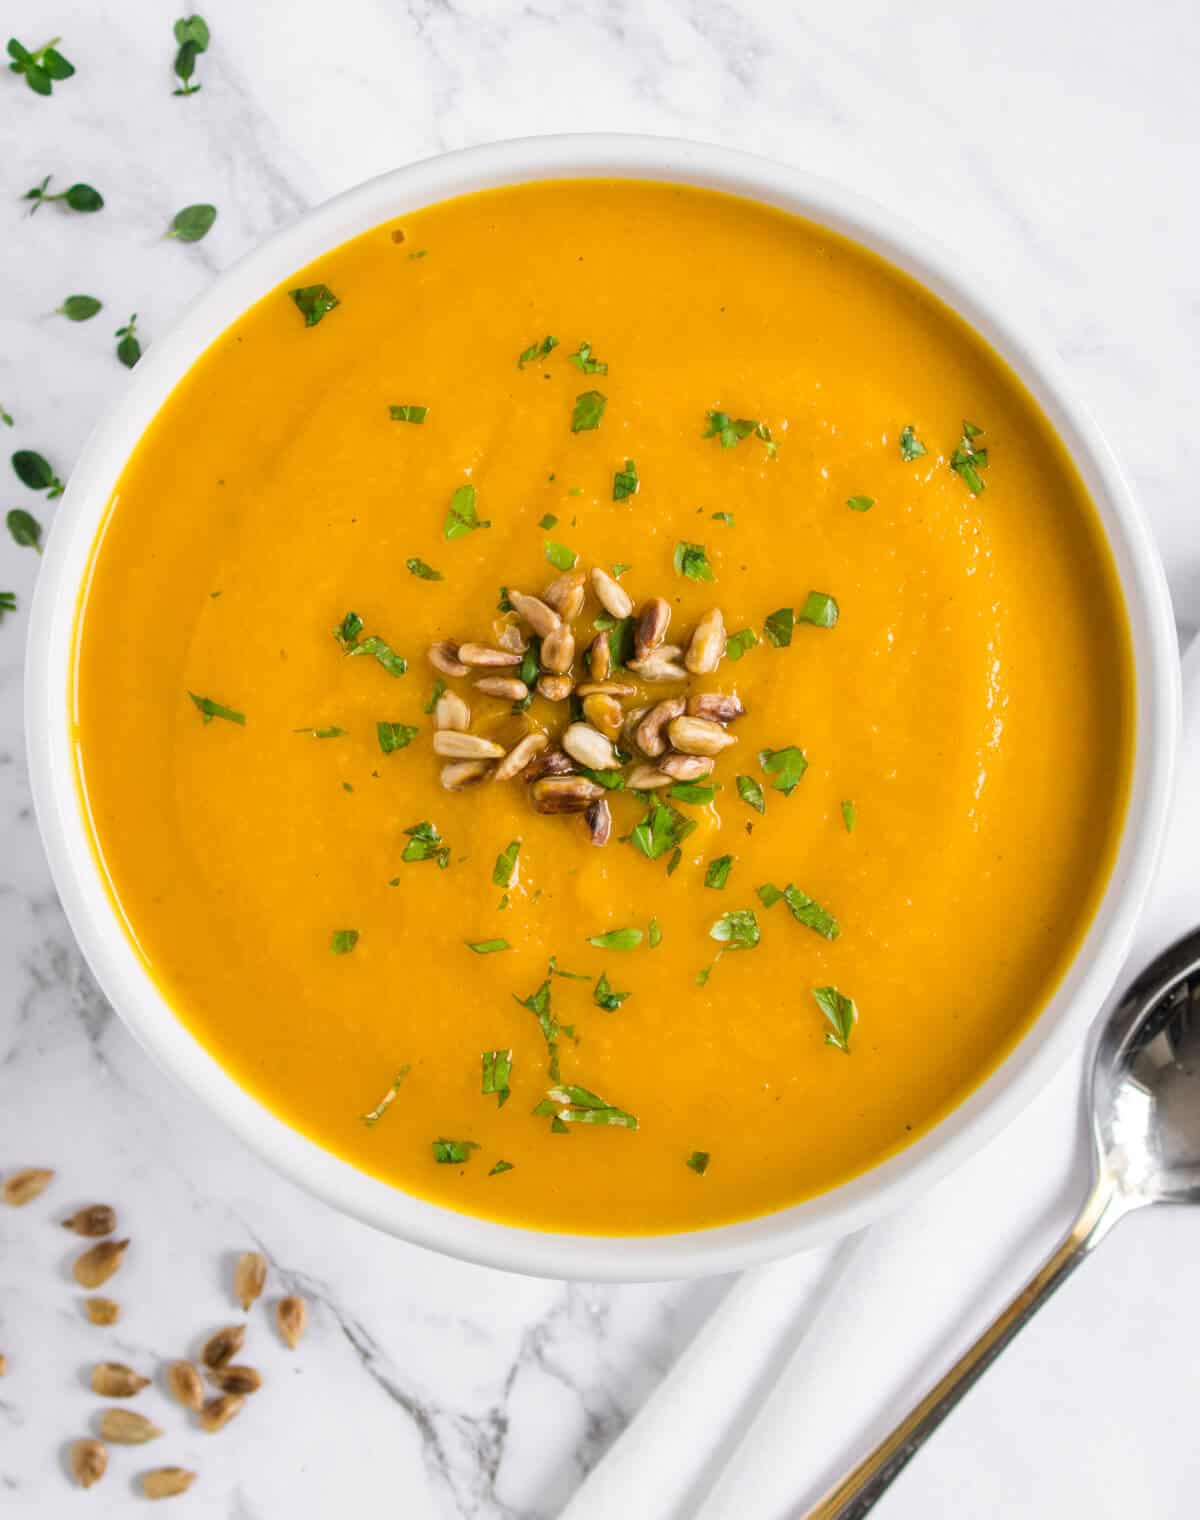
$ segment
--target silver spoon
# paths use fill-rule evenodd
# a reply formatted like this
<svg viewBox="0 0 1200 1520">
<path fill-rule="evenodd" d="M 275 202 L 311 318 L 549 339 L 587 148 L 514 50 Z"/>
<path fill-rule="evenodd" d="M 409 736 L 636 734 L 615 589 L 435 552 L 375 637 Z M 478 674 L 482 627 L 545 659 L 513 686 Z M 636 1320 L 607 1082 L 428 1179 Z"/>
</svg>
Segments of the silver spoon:
<svg viewBox="0 0 1200 1520">
<path fill-rule="evenodd" d="M 807 1513 L 804 1520 L 857 1520 L 867 1514 L 936 1428 L 1037 1311 L 1126 1214 L 1150 1204 L 1200 1202 L 1200 930 L 1195 930 L 1158 956 L 1131 985 L 1100 1027 L 1092 1053 L 1089 1109 L 1095 1148 L 1092 1190 L 1077 1219 L 1048 1260 L 994 1322 L 894 1431 Z"/>
</svg>

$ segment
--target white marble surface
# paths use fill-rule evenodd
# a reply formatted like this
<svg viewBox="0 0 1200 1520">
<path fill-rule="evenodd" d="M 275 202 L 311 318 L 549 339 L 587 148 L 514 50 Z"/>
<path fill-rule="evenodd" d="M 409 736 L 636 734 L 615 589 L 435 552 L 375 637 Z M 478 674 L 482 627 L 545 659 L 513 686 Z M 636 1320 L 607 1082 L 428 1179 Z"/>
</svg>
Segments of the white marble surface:
<svg viewBox="0 0 1200 1520">
<path fill-rule="evenodd" d="M 58 32 L 79 73 L 46 100 L 0 75 L 0 402 L 17 420 L 0 443 L 39 449 L 66 476 L 90 428 L 128 380 L 113 358 L 112 330 L 133 310 L 151 343 L 218 270 L 302 209 L 375 172 L 447 148 L 524 133 L 612 128 L 686 135 L 757 150 L 842 180 L 918 222 L 1003 286 L 1058 350 L 1123 458 L 1158 535 L 1183 623 L 1200 623 L 1200 538 L 1195 527 L 1200 306 L 1192 183 L 1200 137 L 1200 13 L 1191 1 L 1035 0 L 861 0 L 785 6 L 774 0 L 582 0 L 543 7 L 500 0 L 205 1 L 214 46 L 199 63 L 200 95 L 173 99 L 171 22 L 182 8 L 144 0 L 7 0 L 4 25 L 28 44 Z M 35 555 L 0 541 L 0 588 L 17 591 L 22 609 L 0 626 L 0 1171 L 31 1162 L 56 1166 L 60 1180 L 40 1204 L 0 1216 L 0 1346 L 10 1361 L 0 1392 L 0 1513 L 50 1519 L 87 1510 L 115 1516 L 133 1505 L 132 1475 L 161 1461 L 202 1472 L 180 1512 L 242 1520 L 364 1513 L 548 1520 L 648 1393 L 725 1285 L 595 1288 L 519 1280 L 435 1259 L 340 1219 L 275 1177 L 152 1067 L 96 993 L 56 905 L 31 814 L 21 730 L 21 654 Z M 1199 1470 L 1171 1404 L 1196 1407 L 1197 1357 L 1169 1308 L 1187 1300 L 1197 1239 L 1189 1221 L 1169 1216 L 1126 1227 L 959 1414 L 877 1511 L 891 1520 L 947 1515 L 1194 1515 Z M 171 1433 L 151 1449 L 120 1453 L 103 1485 L 82 1498 L 63 1478 L 63 1448 L 94 1412 L 82 1370 L 101 1353 L 151 1367 L 227 1319 L 229 1253 L 256 1241 L 315 1308 L 302 1353 L 285 1353 L 259 1318 L 251 1347 L 272 1385 L 221 1438 L 190 1431 L 156 1394 L 143 1396 Z M 66 1271 L 70 1238 L 50 1227 L 60 1210 L 93 1197 L 116 1201 L 136 1245 L 115 1287 L 127 1310 L 117 1333 L 86 1326 Z M 1047 1161 L 1037 1221 L 975 1277 L 946 1284 L 962 1328 L 998 1300 L 1069 1207 L 1067 1132 Z M 108 205 L 90 219 L 49 206 L 30 220 L 16 197 L 45 174 L 96 184 Z M 195 248 L 161 240 L 171 213 L 198 199 L 221 208 L 215 231 Z M 100 295 L 104 314 L 81 327 L 49 314 L 72 291 Z M 36 505 L 11 475 L 0 507 Z M 1070 1102 L 1069 1073 L 1043 1102 Z"/>
</svg>

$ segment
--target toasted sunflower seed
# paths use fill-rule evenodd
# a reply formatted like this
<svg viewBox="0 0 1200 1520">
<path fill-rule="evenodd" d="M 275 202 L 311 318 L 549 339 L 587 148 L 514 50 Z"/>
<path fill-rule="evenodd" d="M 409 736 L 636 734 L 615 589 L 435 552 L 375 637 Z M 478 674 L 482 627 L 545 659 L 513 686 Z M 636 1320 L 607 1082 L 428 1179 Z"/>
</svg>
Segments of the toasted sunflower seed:
<svg viewBox="0 0 1200 1520">
<path fill-rule="evenodd" d="M 714 756 L 738 741 L 722 725 L 710 719 L 687 716 L 677 716 L 668 725 L 668 736 L 675 749 L 689 755 Z"/>
<path fill-rule="evenodd" d="M 94 1204 L 80 1209 L 63 1222 L 64 1227 L 84 1237 L 101 1237 L 112 1233 L 117 1227 L 117 1218 L 115 1210 L 108 1205 Z"/>
<path fill-rule="evenodd" d="M 495 769 L 495 780 L 500 781 L 511 779 L 521 774 L 548 744 L 548 738 L 544 733 L 532 732 L 525 735 L 498 763 Z"/>
<path fill-rule="evenodd" d="M 535 756 L 534 760 L 523 770 L 522 779 L 529 784 L 548 776 L 564 776 L 573 774 L 575 770 L 574 763 L 559 746 L 551 746 Z"/>
<path fill-rule="evenodd" d="M 513 677 L 490 676 L 479 678 L 475 681 L 475 689 L 485 695 L 503 699 L 512 702 L 523 701 L 528 695 L 528 689 L 525 683 Z"/>
<path fill-rule="evenodd" d="M 493 625 L 496 629 L 496 643 L 500 647 L 519 654 L 523 654 L 528 646 L 526 641 L 518 625 L 512 622 L 508 622 L 501 625 Z"/>
<path fill-rule="evenodd" d="M 726 638 L 726 631 L 723 616 L 719 608 L 713 608 L 701 617 L 696 626 L 687 648 L 684 662 L 688 671 L 694 674 L 709 674 L 716 670 L 724 653 Z"/>
<path fill-rule="evenodd" d="M 262 1376 L 255 1368 L 242 1364 L 234 1364 L 210 1371 L 210 1381 L 223 1392 L 242 1396 L 246 1396 L 258 1391 L 262 1384 Z"/>
<path fill-rule="evenodd" d="M 635 695 L 637 688 L 630 684 L 609 680 L 581 682 L 576 689 L 581 699 L 594 695 L 603 695 L 615 697 L 621 697 Z"/>
<path fill-rule="evenodd" d="M 199 1414 L 199 1423 L 202 1429 L 211 1434 L 220 1430 L 238 1414 L 244 1406 L 246 1398 L 236 1393 L 224 1393 L 207 1401 Z"/>
<path fill-rule="evenodd" d="M 209 1337 L 202 1348 L 201 1359 L 207 1368 L 218 1368 L 228 1363 L 244 1344 L 246 1327 L 242 1325 L 230 1325 L 222 1328 Z"/>
<path fill-rule="evenodd" d="M 603 682 L 612 674 L 613 663 L 611 646 L 607 633 L 602 632 L 595 637 L 589 645 L 584 658 L 585 667 L 592 682 Z"/>
<path fill-rule="evenodd" d="M 53 1170 L 41 1168 L 25 1168 L 14 1173 L 5 1179 L 0 1195 L 6 1204 L 16 1207 L 24 1206 L 40 1196 L 54 1176 Z"/>
<path fill-rule="evenodd" d="M 265 1285 L 268 1267 L 266 1259 L 261 1252 L 249 1251 L 239 1255 L 234 1271 L 233 1294 L 242 1311 L 246 1312 L 261 1295 Z"/>
<path fill-rule="evenodd" d="M 113 1276 L 121 1265 L 130 1241 L 126 1239 L 122 1241 L 101 1241 L 81 1254 L 74 1263 L 72 1270 L 75 1281 L 81 1286 L 90 1289 L 99 1287 Z"/>
<path fill-rule="evenodd" d="M 626 776 L 627 788 L 644 791 L 659 789 L 672 784 L 675 778 L 654 766 L 646 763 L 638 763 Z"/>
<path fill-rule="evenodd" d="M 594 567 L 591 572 L 592 588 L 605 611 L 615 618 L 622 619 L 630 615 L 633 605 L 631 598 L 615 579 L 600 567 Z"/>
<path fill-rule="evenodd" d="M 604 788 L 587 778 L 579 775 L 547 776 L 533 783 L 531 790 L 531 798 L 536 811 L 546 814 L 577 813 L 585 811 L 589 804 L 603 796 Z"/>
<path fill-rule="evenodd" d="M 661 650 L 650 651 L 644 658 L 630 660 L 628 668 L 633 671 L 644 681 L 652 683 L 685 681 L 688 676 L 687 670 L 672 657 L 667 655 Z"/>
<path fill-rule="evenodd" d="M 199 1371 L 192 1362 L 184 1360 L 172 1362 L 167 1370 L 166 1383 L 168 1391 L 175 1400 L 186 1408 L 197 1411 L 202 1407 L 205 1395 L 204 1387 Z"/>
<path fill-rule="evenodd" d="M 195 1480 L 196 1473 L 179 1467 L 165 1467 L 148 1471 L 141 1476 L 142 1492 L 147 1499 L 156 1500 L 175 1496 L 186 1492 Z"/>
<path fill-rule="evenodd" d="M 542 600 L 557 612 L 563 620 L 569 622 L 579 615 L 583 607 L 585 596 L 585 576 L 583 571 L 575 570 L 565 573 L 554 580 L 544 591 Z"/>
<path fill-rule="evenodd" d="M 104 1476 L 107 1468 L 108 1456 L 105 1446 L 99 1441 L 91 1439 L 84 1439 L 73 1442 L 70 1451 L 70 1464 L 72 1476 L 77 1484 L 85 1489 L 90 1488 Z"/>
<path fill-rule="evenodd" d="M 689 715 L 725 724 L 729 723 L 745 715 L 746 709 L 737 695 L 718 692 L 706 692 L 689 697 L 687 709 Z"/>
<path fill-rule="evenodd" d="M 93 1367 L 90 1379 L 90 1386 L 94 1392 L 104 1397 L 118 1398 L 133 1397 L 151 1381 L 123 1363 L 103 1362 Z"/>
<path fill-rule="evenodd" d="M 569 725 L 561 737 L 562 747 L 571 757 L 590 769 L 616 769 L 619 765 L 611 740 L 587 723 L 577 722 Z"/>
<path fill-rule="evenodd" d="M 477 668 L 501 668 L 514 666 L 520 664 L 522 656 L 513 651 L 477 643 L 469 642 L 459 645 L 458 650 L 459 661 L 468 667 Z"/>
<path fill-rule="evenodd" d="M 688 754 L 668 753 L 658 762 L 659 768 L 675 781 L 689 781 L 696 780 L 711 773 L 715 763 L 712 757 Z"/>
<path fill-rule="evenodd" d="M 663 597 L 654 597 L 639 610 L 634 632 L 634 652 L 637 660 L 642 660 L 654 649 L 663 643 L 671 618 L 671 607 Z"/>
<path fill-rule="evenodd" d="M 558 612 L 539 598 L 510 589 L 507 594 L 515 611 L 527 622 L 534 633 L 543 639 L 560 626 L 561 620 Z"/>
<path fill-rule="evenodd" d="M 435 753 L 447 759 L 461 759 L 488 760 L 501 758 L 505 752 L 504 747 L 478 735 L 451 730 L 436 731 L 433 737 L 433 748 Z"/>
<path fill-rule="evenodd" d="M 288 1295 L 278 1302 L 276 1310 L 277 1327 L 282 1338 L 290 1349 L 294 1349 L 305 1332 L 307 1321 L 307 1306 L 303 1298 L 296 1295 Z"/>
<path fill-rule="evenodd" d="M 611 834 L 612 822 L 610 806 L 605 798 L 600 798 L 589 804 L 584 815 L 592 845 L 601 847 L 607 844 Z"/>
<path fill-rule="evenodd" d="M 575 638 L 569 627 L 561 625 L 542 641 L 540 657 L 542 668 L 551 674 L 562 675 L 570 670 L 575 654 Z"/>
<path fill-rule="evenodd" d="M 435 730 L 465 731 L 470 727 L 471 711 L 466 701 L 455 692 L 447 690 L 440 695 L 435 706 L 434 715 Z"/>
<path fill-rule="evenodd" d="M 157 1438 L 163 1434 L 163 1430 L 144 1416 L 134 1411 L 118 1407 L 108 1407 L 101 1414 L 98 1427 L 101 1435 L 105 1440 L 117 1444 L 143 1444 Z"/>
<path fill-rule="evenodd" d="M 642 720 L 651 709 L 648 705 L 625 710 L 622 733 L 625 748 L 630 749 L 636 745 L 636 730 Z"/>
<path fill-rule="evenodd" d="M 442 767 L 439 778 L 442 789 L 453 792 L 463 791 L 483 781 L 492 769 L 488 762 L 476 760 L 457 760 L 448 763 Z"/>
<path fill-rule="evenodd" d="M 574 683 L 568 675 L 554 675 L 544 674 L 538 677 L 537 686 L 537 691 L 545 699 L 554 702 L 566 700 L 571 694 L 574 689 Z"/>
<path fill-rule="evenodd" d="M 609 739 L 615 742 L 621 732 L 624 716 L 623 710 L 619 702 L 611 696 L 603 694 L 590 694 L 583 699 L 582 706 L 585 719 Z"/>
<path fill-rule="evenodd" d="M 109 1326 L 116 1323 L 120 1317 L 120 1306 L 108 1297 L 95 1296 L 84 1299 L 84 1311 L 90 1323 L 101 1326 Z"/>
<path fill-rule="evenodd" d="M 651 707 L 637 727 L 634 738 L 638 748 L 649 758 L 655 758 L 666 752 L 668 745 L 663 730 L 666 725 L 684 713 L 686 700 L 680 696 L 662 701 Z"/>
<path fill-rule="evenodd" d="M 444 675 L 458 678 L 468 675 L 468 668 L 459 658 L 459 646 L 452 641 L 444 640 L 432 645 L 428 652 L 428 657 L 433 667 Z"/>
</svg>

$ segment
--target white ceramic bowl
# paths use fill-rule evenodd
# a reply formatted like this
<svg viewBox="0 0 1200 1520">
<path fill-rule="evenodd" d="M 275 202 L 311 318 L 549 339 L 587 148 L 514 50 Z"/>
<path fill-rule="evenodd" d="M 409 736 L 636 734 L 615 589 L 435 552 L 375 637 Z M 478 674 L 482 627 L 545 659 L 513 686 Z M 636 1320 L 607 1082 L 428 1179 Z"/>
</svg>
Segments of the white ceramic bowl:
<svg viewBox="0 0 1200 1520">
<path fill-rule="evenodd" d="M 1154 869 L 1167 813 L 1179 719 L 1177 652 L 1167 588 L 1150 536 L 1116 463 L 1090 417 L 1071 396 L 1059 364 L 1015 330 L 1003 306 L 917 232 L 843 189 L 765 160 L 690 142 L 613 134 L 519 140 L 450 154 L 384 175 L 308 213 L 228 271 L 141 361 L 121 402 L 91 436 L 57 513 L 33 607 L 28 649 L 26 725 L 34 795 L 44 842 L 68 919 L 104 992 L 145 1047 L 250 1145 L 286 1174 L 336 1207 L 412 1242 L 481 1263 L 541 1275 L 636 1280 L 715 1274 L 831 1240 L 891 1211 L 947 1173 L 1020 1111 L 1081 1037 L 1119 972 Z M 119 472 L 163 401 L 209 344 L 250 305 L 325 250 L 386 220 L 438 200 L 485 188 L 551 177 L 631 177 L 698 185 L 756 199 L 823 224 L 869 247 L 915 277 L 962 315 L 1012 365 L 1042 406 L 1076 461 L 1101 516 L 1126 598 L 1136 664 L 1136 757 L 1130 807 L 1116 866 L 1091 928 L 1062 985 L 1031 1030 L 1000 1068 L 938 1126 L 885 1163 L 821 1197 L 764 1217 L 714 1229 L 654 1237 L 588 1237 L 534 1232 L 451 1212 L 369 1177 L 306 1139 L 241 1090 L 174 1016 L 127 939 L 94 861 L 73 768 L 73 620 L 91 549 Z"/>
</svg>

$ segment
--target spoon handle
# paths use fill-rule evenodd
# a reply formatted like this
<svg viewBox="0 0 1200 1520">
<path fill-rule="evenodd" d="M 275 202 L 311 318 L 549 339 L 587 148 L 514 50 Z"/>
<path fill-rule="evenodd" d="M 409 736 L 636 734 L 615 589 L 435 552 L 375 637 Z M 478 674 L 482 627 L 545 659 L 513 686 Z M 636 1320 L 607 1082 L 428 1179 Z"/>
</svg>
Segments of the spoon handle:
<svg viewBox="0 0 1200 1520">
<path fill-rule="evenodd" d="M 1100 1242 L 1129 1206 L 1109 1176 L 1102 1175 L 1073 1225 L 1045 1263 L 988 1328 L 894 1430 L 871 1453 L 804 1515 L 804 1520 L 862 1520 L 928 1438 L 1034 1314 Z"/>
</svg>

